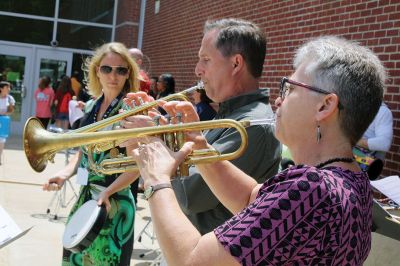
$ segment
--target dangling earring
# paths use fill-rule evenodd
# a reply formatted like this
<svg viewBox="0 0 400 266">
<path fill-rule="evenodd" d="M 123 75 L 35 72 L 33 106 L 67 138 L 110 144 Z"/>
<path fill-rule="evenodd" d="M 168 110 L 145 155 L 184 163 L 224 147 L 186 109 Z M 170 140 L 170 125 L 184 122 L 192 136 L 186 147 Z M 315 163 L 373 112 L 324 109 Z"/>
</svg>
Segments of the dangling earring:
<svg viewBox="0 0 400 266">
<path fill-rule="evenodd" d="M 320 125 L 317 125 L 317 143 L 319 143 L 321 139 L 322 135 L 321 134 Z"/>
</svg>

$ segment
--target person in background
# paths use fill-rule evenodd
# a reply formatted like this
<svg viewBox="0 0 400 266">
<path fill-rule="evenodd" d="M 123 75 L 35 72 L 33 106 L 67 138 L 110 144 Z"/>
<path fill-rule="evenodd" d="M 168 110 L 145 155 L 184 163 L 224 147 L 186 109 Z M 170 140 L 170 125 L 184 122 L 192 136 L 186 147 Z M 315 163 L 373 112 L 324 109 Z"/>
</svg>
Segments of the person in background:
<svg viewBox="0 0 400 266">
<path fill-rule="evenodd" d="M 55 123 L 56 127 L 61 128 L 66 131 L 69 127 L 69 103 L 72 98 L 73 95 L 74 97 L 74 92 L 71 85 L 71 80 L 69 76 L 64 75 L 62 78 L 58 88 L 55 95 L 55 99 L 54 103 L 56 106 L 56 119 Z"/>
<path fill-rule="evenodd" d="M 125 172 L 121 174 L 101 174 L 90 168 L 88 161 L 88 151 L 83 147 L 70 161 L 66 167 L 58 172 L 44 184 L 43 189 L 48 190 L 60 189 L 64 185 L 65 181 L 77 173 L 80 181 L 81 187 L 78 199 L 72 208 L 68 219 L 86 202 L 92 199 L 98 200 L 99 205 L 104 204 L 108 212 L 107 219 L 99 234 L 89 247 L 80 253 L 72 253 L 67 250 L 63 249 L 63 265 L 129 265 L 132 253 L 135 212 L 135 204 L 129 186 L 138 176 L 138 172 Z M 121 43 L 112 42 L 103 45 L 94 51 L 94 55 L 86 60 L 87 86 L 91 94 L 95 97 L 94 103 L 87 107 L 85 115 L 82 119 L 80 126 L 89 125 L 118 114 L 123 104 L 122 100 L 128 92 L 134 92 L 139 90 L 138 68 L 125 46 Z M 98 154 L 94 154 L 92 159 L 97 164 L 110 157 L 110 150 Z M 119 153 L 124 153 L 125 149 L 117 148 Z"/>
<path fill-rule="evenodd" d="M 151 77 L 150 82 L 151 82 L 149 95 L 151 96 L 155 99 L 157 96 L 158 92 L 157 87 L 158 77 Z"/>
<path fill-rule="evenodd" d="M 175 93 L 175 80 L 171 73 L 164 73 L 159 76 L 157 83 L 157 95 L 155 99 L 159 99 Z M 161 107 L 158 107 L 158 111 L 163 115 L 167 114 L 166 113 L 165 110 Z"/>
<path fill-rule="evenodd" d="M 141 50 L 137 48 L 132 48 L 128 50 L 130 54 L 140 68 L 139 74 L 140 86 L 140 90 L 146 92 L 148 95 L 150 92 L 150 87 L 151 83 L 149 78 L 145 70 L 143 68 L 142 70 L 143 60 L 143 54 Z"/>
<path fill-rule="evenodd" d="M 393 116 L 390 110 L 383 101 L 375 118 L 364 133 L 362 138 L 357 143 L 357 144 L 353 149 L 353 153 L 362 170 L 368 173 L 370 180 L 375 180 L 380 176 L 383 169 L 386 152 L 388 152 L 391 146 L 393 135 Z"/>
<path fill-rule="evenodd" d="M 73 91 L 75 96 L 79 97 L 79 96 L 81 92 L 82 85 L 80 81 L 79 80 L 79 73 L 76 69 L 71 76 L 70 80 L 71 82 L 71 87 Z"/>
<path fill-rule="evenodd" d="M 376 116 L 363 135 L 363 137 L 357 142 L 357 146 L 367 150 L 366 153 L 373 153 L 374 156 L 384 161 L 386 152 L 388 152 L 391 146 L 393 137 L 393 117 L 392 113 L 385 103 L 382 103 Z"/>
<path fill-rule="evenodd" d="M 215 117 L 216 113 L 216 112 L 210 104 L 212 102 L 210 98 L 207 97 L 205 90 L 199 89 L 195 91 L 194 91 L 192 95 L 194 105 L 201 121 L 211 120 Z"/>
<path fill-rule="evenodd" d="M 70 126 L 71 129 L 77 129 L 79 126 L 80 120 L 84 115 L 83 109 L 85 108 L 85 103 L 81 102 L 82 101 L 77 101 L 77 96 L 74 95 L 68 105 L 69 127 Z"/>
<path fill-rule="evenodd" d="M 6 116 L 10 116 L 14 111 L 15 104 L 15 100 L 11 94 L 10 96 L 11 85 L 10 83 L 5 81 L 1 81 L 0 84 L 0 116 Z M 2 163 L 2 155 L 6 141 L 6 137 L 1 137 L 0 135 L 0 166 Z M 8 124 L 10 120 L 10 118 L 8 117 Z"/>
<path fill-rule="evenodd" d="M 157 91 L 157 95 L 155 99 L 159 99 L 169 95 L 175 93 L 175 80 L 171 73 L 165 73 L 160 75 L 157 81 L 157 87 L 156 85 Z"/>
<path fill-rule="evenodd" d="M 259 88 L 259 80 L 262 74 L 264 60 L 266 53 L 266 39 L 261 29 L 252 22 L 238 19 L 224 19 L 215 21 L 207 21 L 204 27 L 204 34 L 198 55 L 199 57 L 195 72 L 204 84 L 204 88 L 208 97 L 219 105 L 219 110 L 215 119 L 227 119 L 239 120 L 271 118 L 274 114 L 269 103 L 269 89 Z M 232 217 L 231 213 L 212 192 L 205 182 L 201 174 L 196 167 L 190 167 L 188 176 L 173 179 L 171 183 L 178 200 L 180 206 L 189 219 L 201 234 L 206 234 Z M 276 174 L 278 170 L 281 157 L 281 149 L 280 144 L 273 134 L 273 127 L 268 124 L 258 124 L 246 128 L 248 136 L 248 145 L 243 155 L 236 159 L 232 160 L 232 163 L 251 176 L 258 182 L 262 182 Z M 238 149 L 242 141 L 240 135 L 234 128 L 217 128 L 207 131 L 205 137 L 210 145 L 221 154 L 233 152 Z M 135 128 L 142 118 L 133 116 L 125 119 L 122 123 L 123 127 Z M 164 88 L 168 76 L 161 75 L 159 81 L 160 98 L 167 95 L 168 87 Z M 173 102 L 168 102 L 162 106 L 167 112 L 168 106 Z M 138 94 L 128 94 L 128 98 L 134 97 Z M 169 112 L 172 119 L 176 114 Z"/>
<path fill-rule="evenodd" d="M 71 86 L 75 96 L 77 96 L 77 101 L 81 102 L 80 103 L 80 104 L 85 103 L 91 99 L 91 95 L 88 93 L 87 88 L 83 87 L 82 84 L 82 80 L 81 80 L 79 71 L 75 70 L 74 70 L 72 75 L 71 78 Z"/>
<path fill-rule="evenodd" d="M 44 76 L 40 78 L 38 87 L 35 91 L 34 93 L 34 97 L 36 101 L 36 117 L 40 120 L 44 127 L 46 129 L 52 116 L 52 114 L 51 107 L 52 107 L 55 96 L 54 90 L 50 87 L 51 80 L 49 76 Z"/>
<path fill-rule="evenodd" d="M 205 181 L 214 193 L 234 215 L 231 219 L 222 224 L 209 233 L 202 236 L 180 210 L 177 197 L 171 187 L 170 180 L 177 167 L 193 149 L 208 148 L 207 140 L 200 133 L 187 135 L 193 142 L 187 142 L 179 152 L 173 152 L 158 138 L 140 140 L 142 145 L 133 151 L 133 158 L 137 163 L 144 182 L 157 239 L 169 265 L 362 265 L 367 258 L 371 248 L 372 206 L 372 190 L 366 173 L 361 171 L 359 165 L 354 161 L 352 149 L 377 114 L 382 101 L 386 74 L 383 65 L 375 54 L 367 48 L 338 37 L 324 36 L 307 42 L 296 52 L 293 65 L 295 71 L 289 78 L 285 77 L 281 79 L 279 97 L 274 101 L 277 108 L 275 135 L 284 144 L 288 146 L 296 164 L 261 184 L 256 181 L 227 161 L 196 165 Z M 190 103 L 170 103 L 170 112 L 181 112 L 185 114 L 185 122 L 198 121 L 198 116 Z"/>
</svg>

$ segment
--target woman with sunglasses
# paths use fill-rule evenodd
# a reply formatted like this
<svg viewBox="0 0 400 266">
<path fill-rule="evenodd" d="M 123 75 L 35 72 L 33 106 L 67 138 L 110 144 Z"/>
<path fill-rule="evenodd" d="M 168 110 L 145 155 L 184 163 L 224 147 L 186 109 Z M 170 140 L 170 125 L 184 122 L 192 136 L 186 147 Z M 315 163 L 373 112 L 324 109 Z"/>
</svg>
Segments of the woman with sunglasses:
<svg viewBox="0 0 400 266">
<path fill-rule="evenodd" d="M 72 209 L 69 218 L 87 201 L 93 199 L 98 200 L 98 205 L 105 204 L 108 212 L 107 219 L 99 234 L 89 247 L 80 253 L 72 253 L 64 248 L 63 255 L 63 265 L 82 265 L 90 261 L 90 265 L 130 265 L 130 260 L 133 247 L 133 240 L 135 205 L 128 185 L 139 176 L 135 173 L 127 173 L 106 175 L 98 174 L 88 167 L 88 155 L 86 150 L 81 149 L 65 168 L 54 175 L 44 186 L 44 190 L 51 190 L 60 189 L 67 179 L 77 173 L 77 180 L 81 187 L 79 197 Z M 138 91 L 139 86 L 138 77 L 138 67 L 130 56 L 126 47 L 120 43 L 108 43 L 97 49 L 94 54 L 86 63 L 86 81 L 89 92 L 97 99 L 82 119 L 80 126 L 85 126 L 109 117 L 116 115 L 122 106 L 125 93 Z M 105 152 L 98 154 L 94 154 L 94 161 L 99 164 L 102 160 L 110 158 L 110 152 Z M 124 153 L 126 149 L 118 148 L 118 153 Z"/>
<path fill-rule="evenodd" d="M 211 232 L 202 237 L 182 212 L 170 184 L 171 174 L 193 149 L 207 148 L 207 144 L 201 133 L 189 135 L 194 142 L 187 142 L 179 152 L 172 152 L 158 139 L 147 140 L 147 144 L 133 151 L 133 157 L 138 163 L 149 203 L 158 241 L 169 265 L 362 265 L 369 253 L 371 245 L 372 207 L 372 193 L 367 174 L 361 170 L 353 158 L 352 149 L 376 114 L 381 104 L 386 76 L 384 68 L 377 56 L 367 48 L 341 38 L 329 36 L 317 38 L 306 43 L 297 52 L 294 59 L 294 73 L 288 78 L 283 78 L 280 87 L 280 95 L 276 100 L 276 137 L 289 148 L 296 164 L 269 179 L 263 184 L 258 184 L 251 178 L 227 161 L 196 165 L 209 187 L 225 206 L 235 215 Z M 163 106 L 171 114 L 178 112 L 185 113 L 184 122 L 191 122 L 199 119 L 191 104 L 170 102 Z"/>
</svg>

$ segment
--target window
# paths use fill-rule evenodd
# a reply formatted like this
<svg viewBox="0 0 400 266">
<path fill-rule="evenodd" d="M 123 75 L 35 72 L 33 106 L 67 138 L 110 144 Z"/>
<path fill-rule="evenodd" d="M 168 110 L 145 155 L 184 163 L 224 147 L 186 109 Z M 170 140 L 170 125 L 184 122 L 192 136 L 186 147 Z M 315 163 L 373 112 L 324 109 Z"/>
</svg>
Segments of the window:
<svg viewBox="0 0 400 266">
<path fill-rule="evenodd" d="M 160 5 L 160 0 L 155 0 L 155 12 L 154 10 L 155 14 L 157 14 L 159 13 Z"/>
<path fill-rule="evenodd" d="M 37 20 L 24 18 L 4 16 L 0 16 L 0 25 L 2 25 L 1 38 L 3 40 L 18 42 L 31 43 L 36 44 L 49 45 L 52 38 L 53 26 L 53 22 Z"/>
<path fill-rule="evenodd" d="M 114 0 L 60 0 L 59 14 L 59 18 L 66 19 L 84 21 L 96 23 L 110 24 L 111 25 L 113 21 L 114 4 Z"/>
<path fill-rule="evenodd" d="M 111 40 L 112 28 L 105 28 L 90 26 L 76 24 L 58 23 L 58 30 L 57 39 L 60 47 L 67 47 L 80 49 L 91 50 Z"/>
<path fill-rule="evenodd" d="M 0 10 L 2 11 L 18 13 L 22 13 L 31 15 L 35 15 L 49 17 L 54 17 L 55 4 L 56 0 L 0 0 Z"/>
</svg>

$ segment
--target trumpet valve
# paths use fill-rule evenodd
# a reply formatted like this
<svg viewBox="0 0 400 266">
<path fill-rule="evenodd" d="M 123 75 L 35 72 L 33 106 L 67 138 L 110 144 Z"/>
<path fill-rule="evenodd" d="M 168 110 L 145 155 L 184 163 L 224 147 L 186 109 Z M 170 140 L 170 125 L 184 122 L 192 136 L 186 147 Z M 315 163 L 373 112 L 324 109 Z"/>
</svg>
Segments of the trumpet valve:
<svg viewBox="0 0 400 266">
<path fill-rule="evenodd" d="M 54 161 L 55 155 L 56 154 L 51 154 L 53 155 L 50 155 L 48 161 L 50 161 L 52 163 L 56 162 Z"/>
<path fill-rule="evenodd" d="M 114 148 L 110 149 L 110 157 L 113 158 L 117 158 L 119 155 L 120 154 L 118 148 Z"/>
<path fill-rule="evenodd" d="M 154 117 L 153 118 L 153 122 L 155 126 L 159 126 L 160 125 L 160 121 L 161 117 L 162 116 L 158 115 Z M 164 134 L 158 134 L 154 135 L 154 136 L 159 138 L 164 141 Z"/>
</svg>

